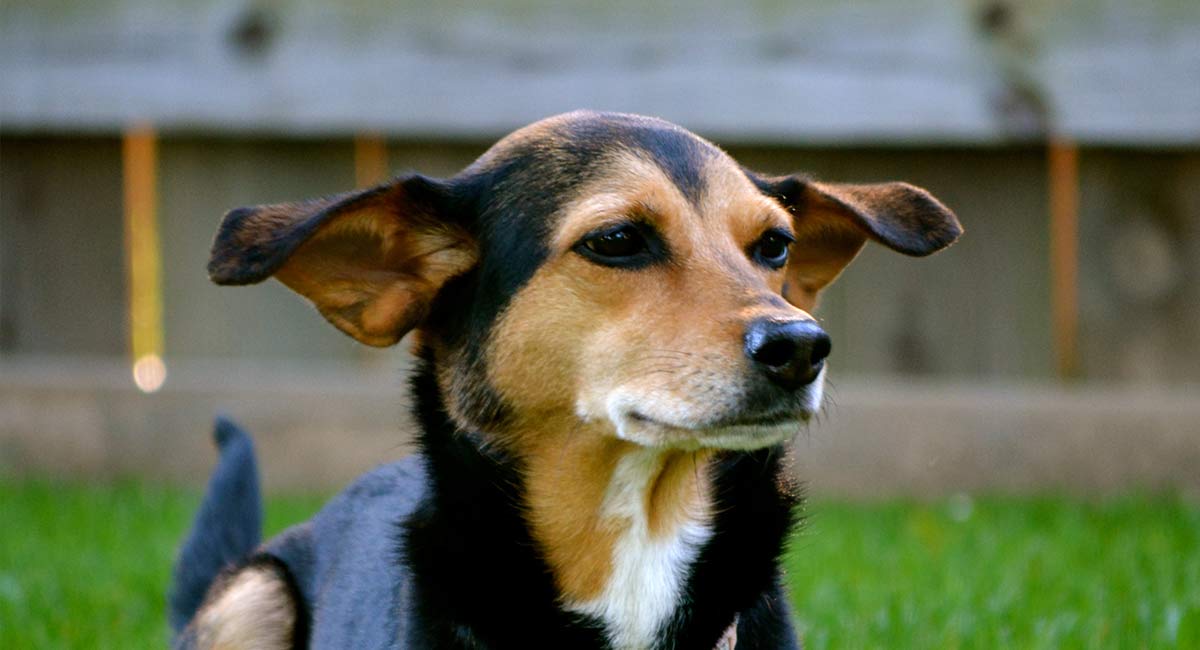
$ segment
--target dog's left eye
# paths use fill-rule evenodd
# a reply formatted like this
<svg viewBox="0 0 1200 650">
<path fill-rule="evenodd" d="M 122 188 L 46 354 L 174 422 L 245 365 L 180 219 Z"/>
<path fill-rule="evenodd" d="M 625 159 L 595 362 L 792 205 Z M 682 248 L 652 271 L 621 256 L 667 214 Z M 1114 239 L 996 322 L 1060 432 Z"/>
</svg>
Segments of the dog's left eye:
<svg viewBox="0 0 1200 650">
<path fill-rule="evenodd" d="M 771 230 L 766 233 L 752 246 L 751 255 L 756 261 L 769 268 L 776 269 L 782 268 L 786 264 L 790 245 L 795 239 L 789 234 L 779 230 Z"/>
</svg>

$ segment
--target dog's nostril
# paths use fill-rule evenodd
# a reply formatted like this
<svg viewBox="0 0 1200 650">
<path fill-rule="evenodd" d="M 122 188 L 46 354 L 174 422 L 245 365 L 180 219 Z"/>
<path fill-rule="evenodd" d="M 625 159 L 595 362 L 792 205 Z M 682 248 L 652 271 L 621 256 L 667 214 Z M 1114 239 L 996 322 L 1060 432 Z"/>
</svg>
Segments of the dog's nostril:
<svg viewBox="0 0 1200 650">
<path fill-rule="evenodd" d="M 797 349 L 796 342 L 789 338 L 780 338 L 772 340 L 768 340 L 752 351 L 752 358 L 757 362 L 767 366 L 776 367 L 787 365 L 795 360 Z"/>
</svg>

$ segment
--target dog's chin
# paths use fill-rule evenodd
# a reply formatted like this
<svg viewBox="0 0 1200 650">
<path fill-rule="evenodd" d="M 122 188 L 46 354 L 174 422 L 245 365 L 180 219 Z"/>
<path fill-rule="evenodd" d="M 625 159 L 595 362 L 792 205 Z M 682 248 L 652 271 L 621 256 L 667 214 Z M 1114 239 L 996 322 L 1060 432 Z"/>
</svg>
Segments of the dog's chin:
<svg viewBox="0 0 1200 650">
<path fill-rule="evenodd" d="M 734 420 L 704 425 L 679 425 L 650 418 L 635 411 L 631 411 L 614 417 L 615 432 L 619 438 L 647 447 L 686 449 L 705 449 L 753 450 L 776 445 L 788 441 L 803 428 L 812 415 L 806 412 L 783 414 L 766 418 L 756 418 L 739 421 Z"/>
<path fill-rule="evenodd" d="M 789 394 L 750 392 L 734 398 L 715 399 L 709 404 L 696 403 L 673 396 L 656 396 L 654 392 L 623 387 L 612 390 L 596 401 L 581 400 L 577 406 L 577 415 L 586 420 L 606 419 L 611 423 L 618 438 L 646 447 L 685 449 L 714 449 L 751 450 L 774 446 L 787 441 L 803 430 L 822 404 L 824 368 L 816 380 L 799 392 Z M 712 408 L 723 403 L 730 406 Z"/>
</svg>

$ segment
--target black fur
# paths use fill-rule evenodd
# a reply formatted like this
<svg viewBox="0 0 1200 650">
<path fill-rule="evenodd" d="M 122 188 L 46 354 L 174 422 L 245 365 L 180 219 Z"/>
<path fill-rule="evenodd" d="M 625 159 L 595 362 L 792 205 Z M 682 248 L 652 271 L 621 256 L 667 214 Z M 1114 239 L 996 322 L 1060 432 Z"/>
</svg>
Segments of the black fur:
<svg viewBox="0 0 1200 650">
<path fill-rule="evenodd" d="M 374 202 L 386 201 L 401 195 L 411 211 L 426 214 L 438 213 L 438 218 L 448 215 L 452 218 L 457 212 L 440 211 L 435 203 L 445 197 L 445 182 L 416 174 L 394 178 L 387 184 L 364 190 L 337 194 L 297 203 L 265 207 L 278 213 L 283 205 L 294 221 L 285 227 L 273 229 L 270 237 L 260 237 L 254 232 L 264 207 L 240 208 L 232 210 L 225 215 L 214 241 L 207 269 L 211 280 L 223 285 L 243 285 L 261 282 L 279 270 L 294 252 L 332 218 L 364 207 Z"/>
<path fill-rule="evenodd" d="M 713 536 L 700 554 L 687 583 L 683 607 L 677 612 L 663 636 L 676 644 L 661 647 L 710 647 L 739 612 L 739 637 L 760 639 L 759 643 L 742 646 L 757 648 L 791 648 L 797 645 L 787 617 L 787 606 L 778 582 L 778 562 L 795 519 L 795 512 L 800 502 L 799 490 L 789 479 L 790 471 L 786 466 L 782 448 L 774 447 L 748 452 L 725 452 L 713 467 L 716 517 Z"/>
<path fill-rule="evenodd" d="M 428 360 L 413 377 L 414 411 L 422 427 L 421 451 L 409 459 L 374 471 L 346 490 L 311 521 L 287 530 L 256 553 L 226 563 L 225 573 L 264 563 L 275 567 L 298 606 L 295 631 L 298 649 L 307 647 L 310 628 L 314 647 L 451 648 L 608 648 L 599 622 L 560 610 L 550 572 L 524 518 L 522 464 L 471 434 L 457 429 L 447 416 Z M 659 648 L 710 650 L 736 617 L 740 648 L 796 648 L 777 565 L 798 499 L 776 448 L 747 453 L 727 452 L 713 467 L 716 498 L 714 532 L 691 571 L 679 609 L 661 634 Z M 251 477 L 253 465 L 241 464 L 239 482 Z M 176 647 L 190 647 L 187 632 L 176 639 Z"/>
<path fill-rule="evenodd" d="M 421 448 L 430 484 L 426 499 L 407 521 L 401 523 L 402 541 L 414 580 L 413 618 L 421 623 L 410 630 L 408 648 L 456 648 L 465 637 L 474 640 L 468 647 L 495 648 L 540 647 L 571 648 L 604 648 L 602 630 L 595 622 L 561 611 L 556 605 L 556 591 L 548 566 L 543 562 L 522 516 L 523 489 L 519 462 L 495 448 L 483 445 L 477 436 L 456 429 L 446 414 L 427 360 L 413 378 L 415 413 L 421 425 Z"/>
<path fill-rule="evenodd" d="M 891 249 L 906 255 L 920 257 L 929 255 L 951 245 L 964 231 L 954 214 L 925 190 L 903 183 L 885 183 L 868 186 L 875 190 L 867 205 L 858 204 L 852 197 L 837 192 L 824 194 L 823 200 L 838 207 L 848 226 L 856 227 L 866 236 Z M 772 197 L 797 218 L 802 218 L 808 207 L 813 180 L 806 176 L 763 177 L 743 168 L 748 178 L 765 194 Z"/>
<path fill-rule="evenodd" d="M 232 421 L 224 417 L 218 417 L 214 429 L 214 440 L 220 451 L 220 460 L 209 481 L 206 493 L 192 527 L 181 548 L 176 561 L 168 603 L 168 617 L 172 630 L 179 632 L 195 614 L 213 580 L 223 568 L 244 558 L 259 544 L 261 537 L 261 501 L 257 468 L 253 444 L 249 436 Z"/>
<path fill-rule="evenodd" d="M 308 523 L 289 530 L 266 545 L 263 551 L 280 562 L 303 606 L 305 622 L 312 615 L 313 647 L 477 648 L 607 648 L 600 622 L 561 610 L 550 569 L 534 541 L 525 514 L 522 464 L 474 431 L 459 430 L 448 417 L 430 352 L 434 346 L 457 355 L 452 368 L 472 390 L 455 398 L 475 401 L 456 405 L 484 429 L 505 419 L 508 407 L 487 386 L 484 343 L 509 301 L 546 260 L 548 238 L 562 201 L 600 170 L 595 161 L 615 144 L 644 153 L 674 180 L 688 199 L 697 202 L 704 191 L 702 165 L 720 151 L 676 127 L 653 119 L 595 113 L 568 122 L 561 139 L 518 141 L 497 158 L 484 157 L 458 175 L 445 181 L 417 180 L 421 201 L 473 233 L 480 247 L 478 266 L 442 287 L 421 330 L 427 347 L 412 383 L 416 419 L 420 426 L 420 452 L 410 459 L 378 469 L 352 485 Z M 713 467 L 715 533 L 699 553 L 674 616 L 661 631 L 659 647 L 710 650 L 734 620 L 738 621 L 739 648 L 788 648 L 797 646 L 779 581 L 778 562 L 799 499 L 786 477 L 779 448 L 750 452 L 725 452 Z M 200 557 L 189 539 L 179 562 L 190 564 L 176 589 L 201 595 L 221 566 L 237 560 L 226 552 Z M 228 525 L 258 532 L 244 516 L 216 524 L 202 511 L 196 526 Z M 196 610 L 190 599 L 171 613 L 177 631 Z M 244 558 L 254 545 L 230 545 Z"/>
<path fill-rule="evenodd" d="M 547 241 L 564 198 L 574 196 L 578 187 L 606 170 L 596 164 L 607 153 L 620 146 L 641 152 L 661 167 L 690 201 L 696 202 L 704 188 L 702 168 L 706 160 L 719 154 L 717 149 L 676 126 L 659 120 L 613 113 L 585 113 L 562 126 L 559 140 L 516 143 L 505 150 L 501 161 L 485 156 L 453 178 L 428 188 L 438 197 L 427 199 L 473 233 L 480 246 L 480 263 L 471 271 L 450 281 L 441 291 L 424 330 L 441 338 L 448 347 L 464 350 L 464 369 L 476 390 L 466 397 L 478 400 L 461 408 L 476 415 L 476 425 L 484 427 L 502 422 L 508 409 L 483 380 L 484 349 L 488 334 L 509 301 L 543 264 L 548 253 Z"/>
<path fill-rule="evenodd" d="M 663 121 L 623 114 L 599 113 L 574 120 L 567 125 L 569 150 L 582 161 L 593 160 L 616 146 L 622 146 L 644 154 L 661 168 L 689 201 L 697 204 L 705 188 L 703 168 L 707 161 L 720 154 L 716 148 L 677 126 Z"/>
<path fill-rule="evenodd" d="M 482 648 L 548 647 L 563 648 L 607 648 L 599 622 L 567 613 L 556 606 L 556 593 L 549 569 L 534 543 L 523 515 L 523 474 L 520 463 L 474 435 L 457 429 L 446 414 L 427 358 L 414 376 L 415 415 L 421 424 L 421 448 L 431 486 L 425 500 L 402 527 L 407 562 L 414 577 L 414 619 L 419 621 L 408 640 L 411 648 L 453 648 L 466 637 Z M 714 536 L 702 550 L 689 578 L 679 611 L 661 635 L 660 648 L 711 648 L 740 613 L 739 635 L 760 640 L 743 648 L 791 648 L 797 645 L 778 583 L 778 562 L 799 498 L 784 469 L 779 447 L 751 452 L 727 452 L 713 467 L 716 498 Z"/>
</svg>

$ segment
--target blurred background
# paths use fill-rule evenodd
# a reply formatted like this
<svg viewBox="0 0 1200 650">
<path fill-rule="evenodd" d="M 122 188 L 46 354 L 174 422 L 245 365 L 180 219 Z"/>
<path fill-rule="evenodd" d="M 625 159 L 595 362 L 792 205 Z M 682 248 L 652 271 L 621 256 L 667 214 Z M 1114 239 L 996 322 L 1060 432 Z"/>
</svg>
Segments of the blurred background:
<svg viewBox="0 0 1200 650">
<path fill-rule="evenodd" d="M 834 339 L 832 406 L 798 445 L 813 489 L 849 494 L 936 493 L 975 488 L 1117 490 L 1133 487 L 1200 487 L 1200 34 L 1200 4 L 1186 0 L 1131 3 L 1022 0 L 688 3 L 425 3 L 285 1 L 54 0 L 4 3 L 0 19 L 0 464 L 5 472 L 104 477 L 131 474 L 195 483 L 209 467 L 207 429 L 214 410 L 227 410 L 260 436 L 271 486 L 335 486 L 376 462 L 405 453 L 403 347 L 383 352 L 356 347 L 280 284 L 222 290 L 209 284 L 203 267 L 218 219 L 230 207 L 311 197 L 374 183 L 403 171 L 453 175 L 502 134 L 542 117 L 580 107 L 660 115 L 714 140 L 751 168 L 769 172 L 805 171 L 837 181 L 906 180 L 926 187 L 956 210 L 968 230 L 961 243 L 937 257 L 914 261 L 871 246 L 825 297 L 818 314 Z"/>
<path fill-rule="evenodd" d="M 797 439 L 798 470 L 816 499 L 968 499 L 975 494 L 1109 496 L 1200 492 L 1200 4 L 1193 0 L 932 0 L 684 2 L 508 0 L 490 3 L 281 0 L 8 0 L 0 6 L 0 475 L 10 480 L 137 481 L 198 487 L 213 463 L 209 434 L 213 413 L 227 411 L 256 434 L 271 491 L 330 491 L 372 465 L 407 454 L 404 345 L 383 351 L 359 348 L 278 283 L 219 290 L 204 273 L 211 238 L 224 211 L 242 205 L 298 199 L 369 185 L 406 170 L 450 176 L 510 129 L 575 107 L 636 112 L 675 121 L 723 146 L 746 166 L 766 172 L 806 171 L 833 181 L 905 180 L 926 187 L 958 213 L 967 231 L 960 243 L 931 259 L 913 260 L 870 246 L 826 295 L 818 315 L 833 338 L 831 403 L 823 418 Z"/>
</svg>

